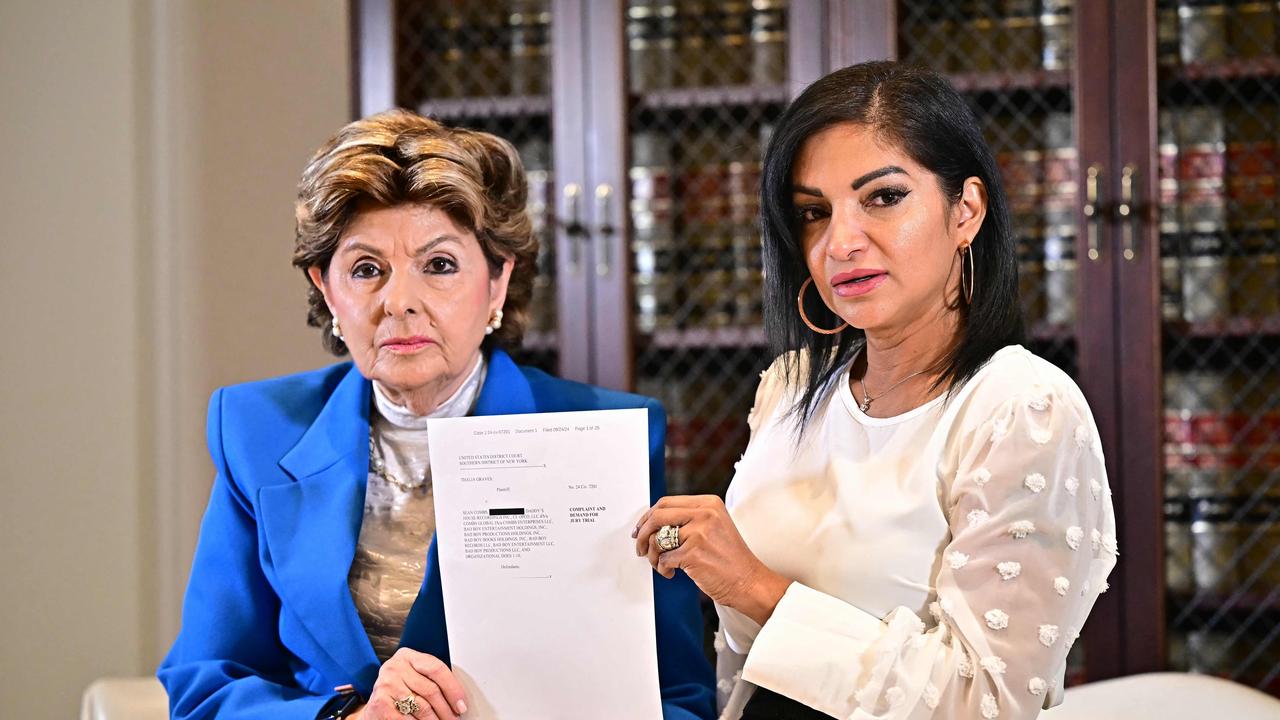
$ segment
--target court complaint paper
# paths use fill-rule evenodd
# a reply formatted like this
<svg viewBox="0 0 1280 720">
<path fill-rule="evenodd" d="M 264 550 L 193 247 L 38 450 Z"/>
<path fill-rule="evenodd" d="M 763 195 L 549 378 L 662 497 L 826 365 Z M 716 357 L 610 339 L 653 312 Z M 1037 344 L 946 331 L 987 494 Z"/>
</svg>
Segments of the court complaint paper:
<svg viewBox="0 0 1280 720">
<path fill-rule="evenodd" d="M 655 720 L 661 718 L 651 566 L 635 554 L 631 531 L 649 504 L 648 414 L 644 409 L 432 419 L 428 428 L 437 525 L 437 540 L 452 669 L 467 693 L 467 719 L 512 720 L 576 719 Z"/>
</svg>

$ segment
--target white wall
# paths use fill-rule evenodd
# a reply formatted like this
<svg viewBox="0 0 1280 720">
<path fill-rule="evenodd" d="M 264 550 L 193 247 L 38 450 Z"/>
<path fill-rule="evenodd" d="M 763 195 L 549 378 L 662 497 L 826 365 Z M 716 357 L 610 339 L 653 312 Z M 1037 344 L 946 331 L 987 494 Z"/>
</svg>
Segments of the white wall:
<svg viewBox="0 0 1280 720">
<path fill-rule="evenodd" d="M 204 404 L 218 385 L 329 363 L 305 320 L 302 278 L 289 266 L 294 186 L 309 153 L 349 118 L 348 8 L 345 0 L 104 0 L 48 3 L 43 0 L 0 0 L 0 343 L 0 545 L 3 588 L 0 598 L 0 686 L 5 718 L 74 717 L 82 688 L 96 676 L 150 673 L 176 630 L 178 602 L 212 471 L 203 447 Z"/>
<path fill-rule="evenodd" d="M 133 135 L 138 112 L 132 14 L 124 3 L 47 4 L 32 2 L 0 4 L 0 326 L 0 464 L 3 591 L 0 600 L 0 692 L 6 717 L 71 717 L 81 688 L 94 674 L 140 670 L 147 655 L 144 616 L 151 599 L 145 589 L 143 552 L 145 484 L 141 437 L 145 416 L 139 312 L 144 274 L 139 236 L 139 167 Z"/>
</svg>

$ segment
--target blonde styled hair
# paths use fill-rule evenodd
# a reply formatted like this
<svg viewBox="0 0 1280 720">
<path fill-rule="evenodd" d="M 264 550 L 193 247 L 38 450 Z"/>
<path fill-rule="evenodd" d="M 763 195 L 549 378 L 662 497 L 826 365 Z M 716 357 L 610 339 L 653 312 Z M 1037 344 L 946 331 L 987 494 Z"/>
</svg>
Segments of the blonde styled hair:
<svg viewBox="0 0 1280 720">
<path fill-rule="evenodd" d="M 507 141 L 488 133 L 452 127 L 405 110 L 391 110 L 349 123 L 315 153 L 302 174 L 295 207 L 296 233 L 293 264 L 306 274 L 309 268 L 318 267 L 326 273 L 344 230 L 361 210 L 372 206 L 429 205 L 447 212 L 454 222 L 475 234 L 494 275 L 508 258 L 514 261 L 504 306 L 502 326 L 485 340 L 509 347 L 519 346 L 527 326 L 538 245 L 526 208 L 527 184 L 523 165 L 515 148 Z M 324 347 L 336 355 L 346 354 L 346 345 L 332 333 L 332 316 L 319 290 L 308 281 L 308 325 L 322 328 Z"/>
</svg>

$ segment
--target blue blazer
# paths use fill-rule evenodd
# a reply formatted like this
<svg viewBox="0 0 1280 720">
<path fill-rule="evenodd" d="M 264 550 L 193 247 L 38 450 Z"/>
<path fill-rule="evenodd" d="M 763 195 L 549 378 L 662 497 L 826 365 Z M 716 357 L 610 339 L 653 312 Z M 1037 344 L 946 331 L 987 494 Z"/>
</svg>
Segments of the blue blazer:
<svg viewBox="0 0 1280 720">
<path fill-rule="evenodd" d="M 350 683 L 368 698 L 380 667 L 353 602 L 347 580 L 362 520 L 368 469 L 368 443 L 371 385 L 350 362 L 315 371 L 219 389 L 211 396 L 207 442 L 217 473 L 202 527 L 184 605 L 182 630 L 157 674 L 169 693 L 171 716 L 177 718 L 313 718 L 338 685 Z M 649 412 L 651 497 L 663 495 L 665 413 L 657 400 L 557 379 L 538 370 L 517 366 L 507 354 L 495 349 L 473 414 L 490 415 L 645 407 Z M 654 573 L 655 607 L 660 682 L 664 719 L 713 717 L 712 671 L 702 651 L 702 625 L 696 588 L 684 575 L 668 582 Z M 423 585 L 406 621 L 400 644 L 450 661 L 436 545 L 433 538 L 428 554 Z"/>
</svg>

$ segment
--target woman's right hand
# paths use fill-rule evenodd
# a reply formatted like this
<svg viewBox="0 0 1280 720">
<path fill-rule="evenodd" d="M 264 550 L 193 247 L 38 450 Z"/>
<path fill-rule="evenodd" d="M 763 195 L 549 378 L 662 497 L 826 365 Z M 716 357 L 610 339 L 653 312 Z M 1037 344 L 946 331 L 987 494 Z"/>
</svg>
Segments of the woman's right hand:
<svg viewBox="0 0 1280 720">
<path fill-rule="evenodd" d="M 412 695 L 416 700 L 418 710 L 411 717 L 421 720 L 454 720 L 467 710 L 463 688 L 446 664 L 433 656 L 403 647 L 382 665 L 368 702 L 353 717 L 363 720 L 403 720 L 410 716 L 400 713 L 394 702 Z"/>
</svg>

